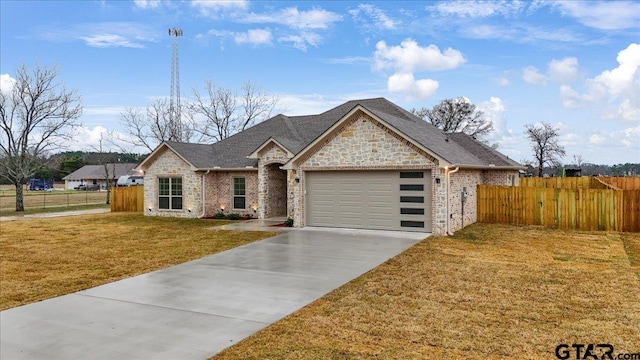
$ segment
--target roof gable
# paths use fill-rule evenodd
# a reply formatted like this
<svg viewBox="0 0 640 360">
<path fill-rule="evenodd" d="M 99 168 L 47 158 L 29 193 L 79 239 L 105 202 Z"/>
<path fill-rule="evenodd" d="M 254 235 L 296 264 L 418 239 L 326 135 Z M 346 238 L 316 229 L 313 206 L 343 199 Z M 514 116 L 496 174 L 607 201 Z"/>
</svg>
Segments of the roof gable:
<svg viewBox="0 0 640 360">
<path fill-rule="evenodd" d="M 202 152 L 198 150 L 206 149 L 207 145 L 165 141 L 156 147 L 143 161 L 139 163 L 136 169 L 145 170 L 159 157 L 166 151 L 171 151 L 192 167 L 193 169 L 197 168 L 189 158 L 198 158 Z"/>
<path fill-rule="evenodd" d="M 284 146 L 274 139 L 270 138 L 266 141 L 250 154 L 246 158 L 257 159 L 259 158 L 259 153 L 270 145 L 272 144 L 278 147 L 284 151 L 287 155 L 289 158 L 294 156 L 295 155 Z"/>
<path fill-rule="evenodd" d="M 407 140 L 414 146 L 435 159 L 440 162 L 441 158 L 436 154 L 435 154 L 421 144 L 414 141 L 395 129 L 374 113 L 367 108 L 360 104 L 356 104 L 349 112 L 345 114 L 326 131 L 319 137 L 307 145 L 304 149 L 299 152 L 283 166 L 283 169 L 293 169 L 300 163 L 304 162 L 306 158 L 316 151 L 321 144 L 329 139 L 354 117 L 360 114 L 364 114 L 380 123 L 399 137 Z"/>
</svg>

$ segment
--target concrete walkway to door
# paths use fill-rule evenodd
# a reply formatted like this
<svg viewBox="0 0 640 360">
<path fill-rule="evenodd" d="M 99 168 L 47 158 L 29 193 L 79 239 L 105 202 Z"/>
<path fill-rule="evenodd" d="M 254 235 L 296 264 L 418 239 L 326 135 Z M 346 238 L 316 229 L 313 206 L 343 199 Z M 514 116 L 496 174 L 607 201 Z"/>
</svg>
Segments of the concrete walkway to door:
<svg viewBox="0 0 640 360">
<path fill-rule="evenodd" d="M 197 260 L 79 292 L 0 312 L 0 359 L 206 359 L 304 306 L 407 249 L 428 235 L 415 233 L 306 228 L 280 234 L 280 235 Z"/>
</svg>

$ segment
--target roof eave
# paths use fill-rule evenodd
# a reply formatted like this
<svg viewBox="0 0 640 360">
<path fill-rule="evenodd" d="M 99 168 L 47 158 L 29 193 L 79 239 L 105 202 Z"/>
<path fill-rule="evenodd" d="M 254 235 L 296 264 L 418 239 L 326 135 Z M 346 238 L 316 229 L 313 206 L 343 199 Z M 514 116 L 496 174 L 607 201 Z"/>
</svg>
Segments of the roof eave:
<svg viewBox="0 0 640 360">
<path fill-rule="evenodd" d="M 464 169 L 470 169 L 491 170 L 523 170 L 527 168 L 523 166 L 504 166 L 486 165 L 464 164 L 452 164 L 447 166 L 450 168 L 453 167 L 458 167 Z"/>
<path fill-rule="evenodd" d="M 286 152 L 288 157 L 291 158 L 295 155 L 288 149 L 272 137 L 268 139 L 254 150 L 252 153 L 247 156 L 247 158 L 252 159 L 258 159 L 258 153 L 266 147 L 271 143 L 272 143 L 281 148 Z"/>
<path fill-rule="evenodd" d="M 200 168 L 194 169 L 194 171 L 201 172 L 223 171 L 228 171 L 226 172 L 233 171 L 237 172 L 244 171 L 258 171 L 258 167 L 253 167 L 233 168 L 211 167 L 213 168 Z"/>
</svg>

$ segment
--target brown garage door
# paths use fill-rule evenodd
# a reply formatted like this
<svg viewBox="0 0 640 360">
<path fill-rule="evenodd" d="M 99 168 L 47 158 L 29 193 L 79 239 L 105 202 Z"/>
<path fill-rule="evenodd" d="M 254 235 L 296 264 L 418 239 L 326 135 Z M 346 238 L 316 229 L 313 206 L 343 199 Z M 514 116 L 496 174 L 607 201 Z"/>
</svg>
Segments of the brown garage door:
<svg viewBox="0 0 640 360">
<path fill-rule="evenodd" d="M 307 225 L 314 226 L 413 231 L 431 232 L 431 177 L 429 171 L 322 171 L 322 172 L 306 172 L 306 203 Z"/>
</svg>

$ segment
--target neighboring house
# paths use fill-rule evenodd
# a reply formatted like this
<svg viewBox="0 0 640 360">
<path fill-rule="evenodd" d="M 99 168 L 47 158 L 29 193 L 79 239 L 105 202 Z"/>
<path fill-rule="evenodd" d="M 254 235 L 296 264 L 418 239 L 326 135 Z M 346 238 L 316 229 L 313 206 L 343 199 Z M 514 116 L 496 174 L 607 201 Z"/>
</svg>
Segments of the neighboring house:
<svg viewBox="0 0 640 360">
<path fill-rule="evenodd" d="M 448 134 L 383 98 L 350 101 L 319 115 L 299 116 L 278 115 L 228 138 L 211 145 L 173 142 L 163 142 L 136 168 L 144 172 L 145 214 L 155 216 L 205 217 L 220 212 L 254 215 L 260 218 L 283 216 L 292 218 L 296 227 L 314 226 L 449 233 L 476 221 L 476 184 L 516 185 L 522 166 L 486 145 L 464 134 Z M 463 204 L 463 189 L 467 195 Z"/>
<path fill-rule="evenodd" d="M 62 178 L 65 182 L 65 189 L 72 189 L 76 188 L 80 185 L 99 185 L 100 189 L 106 189 L 106 176 L 105 165 L 86 165 Z M 108 174 L 112 181 L 112 186 L 115 186 L 116 182 L 120 176 L 127 175 L 132 175 L 136 174 L 134 170 L 137 164 L 133 163 L 107 163 Z"/>
</svg>

